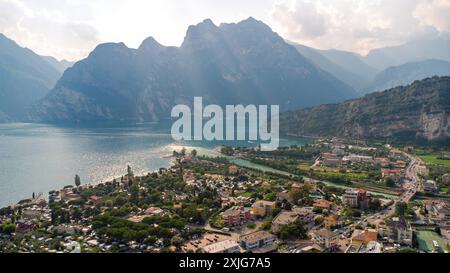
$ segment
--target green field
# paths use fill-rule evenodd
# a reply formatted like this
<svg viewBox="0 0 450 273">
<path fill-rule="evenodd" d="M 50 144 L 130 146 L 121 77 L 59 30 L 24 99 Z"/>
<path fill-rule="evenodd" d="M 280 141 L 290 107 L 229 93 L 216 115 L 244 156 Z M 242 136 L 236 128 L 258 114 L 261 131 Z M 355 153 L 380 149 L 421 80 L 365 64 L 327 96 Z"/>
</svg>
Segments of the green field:
<svg viewBox="0 0 450 273">
<path fill-rule="evenodd" d="M 421 155 L 419 156 L 426 164 L 431 165 L 441 165 L 443 166 L 450 167 L 450 160 L 438 159 L 439 155 Z"/>
<path fill-rule="evenodd" d="M 449 251 L 449 249 L 445 242 L 445 240 L 435 232 L 434 231 L 424 230 L 419 230 L 414 233 L 417 241 L 419 249 L 425 252 L 434 252 L 433 241 L 437 241 L 440 247 L 444 249 L 445 250 Z"/>
</svg>

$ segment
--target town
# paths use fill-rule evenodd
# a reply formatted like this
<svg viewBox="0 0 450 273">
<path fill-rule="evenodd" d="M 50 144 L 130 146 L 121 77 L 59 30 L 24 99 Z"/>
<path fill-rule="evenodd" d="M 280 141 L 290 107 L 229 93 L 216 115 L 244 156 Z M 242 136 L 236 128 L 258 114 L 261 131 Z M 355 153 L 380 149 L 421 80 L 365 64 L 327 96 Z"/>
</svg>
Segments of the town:
<svg viewBox="0 0 450 273">
<path fill-rule="evenodd" d="M 282 147 L 274 151 L 265 151 L 259 148 L 221 148 L 222 157 L 207 157 L 194 150 L 173 151 L 173 167 L 141 176 L 134 175 L 130 165 L 122 177 L 101 184 L 83 184 L 79 176 L 75 177 L 73 185 L 49 192 L 48 197 L 33 193 L 31 198 L 0 210 L 0 252 L 43 253 L 175 253 L 418 253 L 448 253 L 450 242 L 450 168 L 447 154 L 441 151 L 439 158 L 431 156 L 432 152 L 418 147 L 371 143 L 333 138 L 316 140 L 304 146 Z M 251 165 L 240 164 L 243 160 Z"/>
</svg>

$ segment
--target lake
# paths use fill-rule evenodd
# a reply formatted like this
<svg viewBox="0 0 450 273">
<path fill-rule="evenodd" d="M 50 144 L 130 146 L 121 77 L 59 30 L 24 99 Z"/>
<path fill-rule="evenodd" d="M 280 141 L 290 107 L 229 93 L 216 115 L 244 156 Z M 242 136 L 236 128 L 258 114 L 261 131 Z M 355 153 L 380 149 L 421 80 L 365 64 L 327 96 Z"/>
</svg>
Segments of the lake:
<svg viewBox="0 0 450 273">
<path fill-rule="evenodd" d="M 109 181 L 126 173 L 127 165 L 132 166 L 134 172 L 139 175 L 157 170 L 162 167 L 169 167 L 172 159 L 164 157 L 183 147 L 198 148 L 199 154 L 218 155 L 214 148 L 221 145 L 238 146 L 257 146 L 255 142 L 174 142 L 166 126 L 157 124 L 142 124 L 131 126 L 112 125 L 99 127 L 95 126 L 84 128 L 38 124 L 13 123 L 15 124 L 0 124 L 0 207 L 12 204 L 26 198 L 30 198 L 33 192 L 37 193 L 42 192 L 46 196 L 49 190 L 56 189 L 73 184 L 75 174 L 80 175 L 83 184 Z M 297 145 L 303 145 L 309 141 L 301 138 L 280 138 L 280 146 Z M 238 162 L 245 165 L 247 162 Z"/>
</svg>

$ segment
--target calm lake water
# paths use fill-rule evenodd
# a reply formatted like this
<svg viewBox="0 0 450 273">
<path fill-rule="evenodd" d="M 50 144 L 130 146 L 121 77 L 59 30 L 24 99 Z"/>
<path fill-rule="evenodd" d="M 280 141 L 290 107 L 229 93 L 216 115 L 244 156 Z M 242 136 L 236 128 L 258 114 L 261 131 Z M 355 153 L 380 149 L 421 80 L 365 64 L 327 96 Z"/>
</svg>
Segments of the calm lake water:
<svg viewBox="0 0 450 273">
<path fill-rule="evenodd" d="M 133 126 L 118 126 L 82 128 L 64 127 L 40 124 L 18 124 L 0 124 L 0 207 L 12 204 L 22 199 L 31 197 L 33 192 L 37 193 L 42 192 L 46 196 L 49 190 L 62 188 L 66 185 L 73 184 L 75 174 L 79 174 L 83 183 L 96 183 L 113 179 L 126 173 L 127 165 L 131 165 L 135 174 L 142 174 L 170 166 L 172 159 L 163 157 L 182 147 L 194 147 L 198 149 L 200 154 L 217 155 L 213 148 L 220 145 L 253 146 L 258 144 L 245 142 L 228 143 L 224 142 L 200 142 L 184 143 L 174 142 L 164 126 L 153 124 L 144 124 Z M 282 146 L 291 145 L 303 145 L 309 141 L 301 138 L 283 138 L 279 140 Z"/>
</svg>

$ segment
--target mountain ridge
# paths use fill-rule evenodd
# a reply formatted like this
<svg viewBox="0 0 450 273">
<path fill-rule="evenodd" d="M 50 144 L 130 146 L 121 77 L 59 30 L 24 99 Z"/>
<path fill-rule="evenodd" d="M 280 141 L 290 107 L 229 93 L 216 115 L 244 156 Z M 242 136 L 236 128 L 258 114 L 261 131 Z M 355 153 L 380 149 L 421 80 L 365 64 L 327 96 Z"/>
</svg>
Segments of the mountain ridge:
<svg viewBox="0 0 450 273">
<path fill-rule="evenodd" d="M 362 98 L 351 100 L 338 104 L 327 104 L 312 108 L 282 114 L 280 123 L 283 133 L 294 135 L 313 136 L 336 136 L 358 138 L 395 138 L 416 140 L 423 139 L 430 141 L 448 141 L 450 134 L 450 77 L 434 77 L 420 81 L 416 81 L 407 87 L 398 87 L 380 92 L 369 94 Z"/>
<path fill-rule="evenodd" d="M 280 104 L 282 109 L 296 109 L 327 102 L 335 102 L 356 96 L 356 92 L 349 86 L 312 64 L 265 24 L 253 18 L 236 23 L 216 25 L 209 19 L 188 28 L 185 39 L 180 47 L 165 47 L 149 36 L 138 49 L 131 49 L 122 43 L 108 43 L 100 45 L 85 59 L 66 70 L 62 78 L 46 98 L 37 106 L 31 118 L 41 121 L 52 122 L 70 121 L 81 122 L 96 120 L 156 121 L 170 117 L 170 109 L 176 103 L 192 104 L 194 96 L 203 96 L 205 103 L 224 104 Z"/>
<path fill-rule="evenodd" d="M 29 108 L 36 102 L 44 97 L 54 85 L 62 74 L 48 62 L 28 48 L 21 47 L 14 41 L 0 33 L 0 110 L 3 114 L 1 120 L 6 121 L 24 119 Z"/>
</svg>

